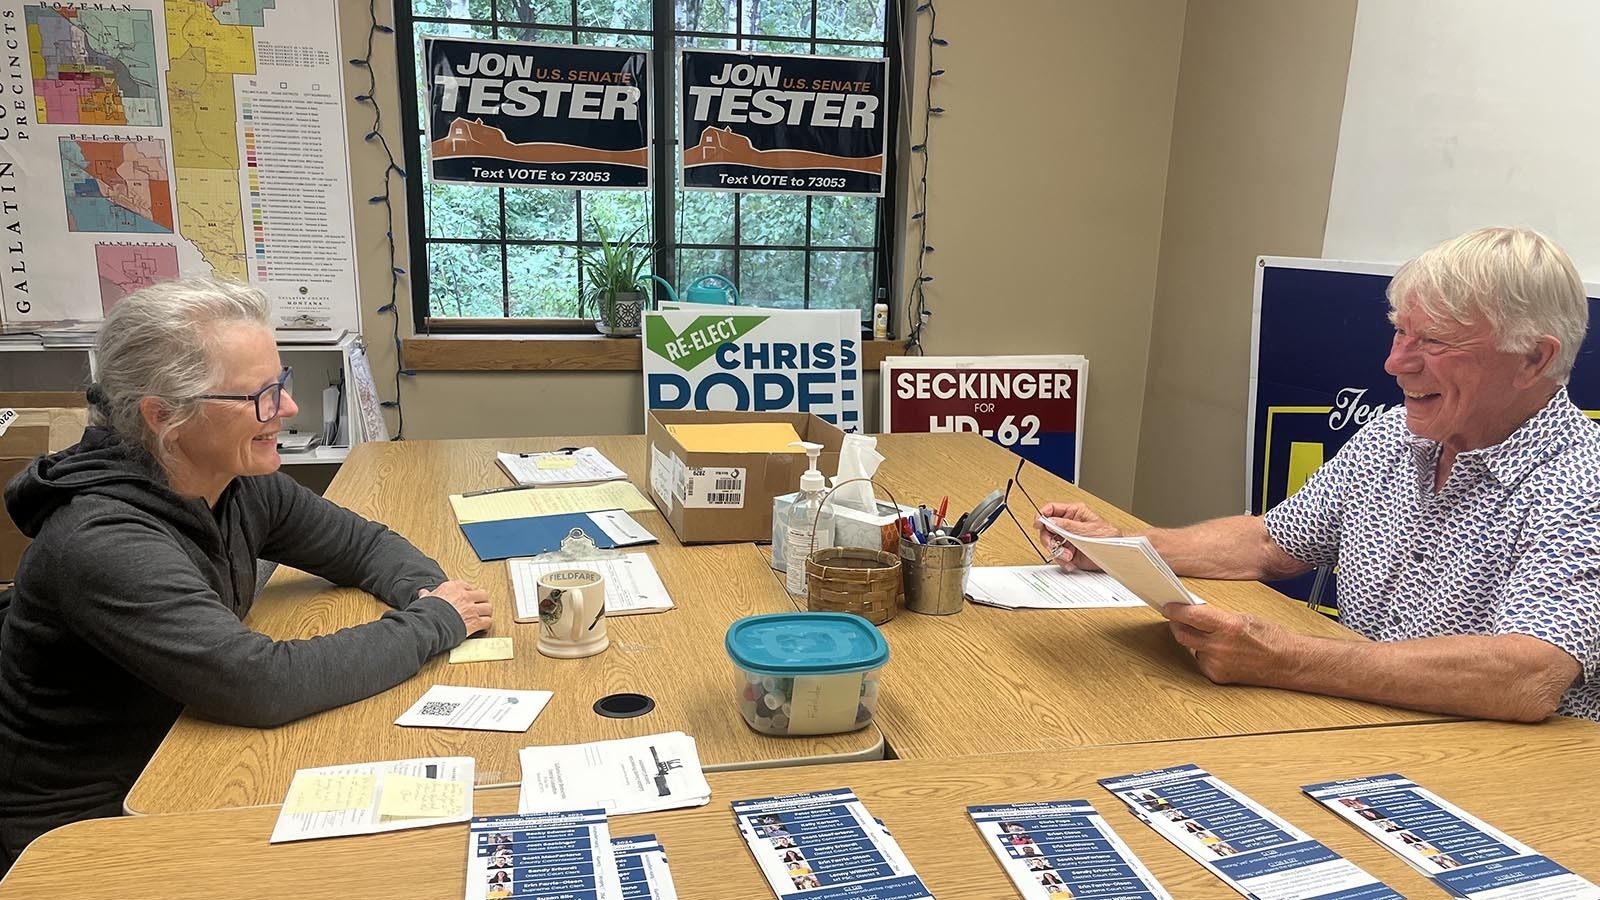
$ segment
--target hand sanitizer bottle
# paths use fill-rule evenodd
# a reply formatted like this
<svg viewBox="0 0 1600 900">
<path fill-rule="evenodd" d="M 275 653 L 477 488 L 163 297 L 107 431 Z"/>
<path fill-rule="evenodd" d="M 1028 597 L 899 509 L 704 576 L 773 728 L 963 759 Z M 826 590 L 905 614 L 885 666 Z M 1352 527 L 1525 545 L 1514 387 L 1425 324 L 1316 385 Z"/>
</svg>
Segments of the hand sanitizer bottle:
<svg viewBox="0 0 1600 900">
<path fill-rule="evenodd" d="M 800 478 L 800 492 L 789 509 L 784 552 L 787 566 L 786 588 L 790 593 L 804 595 L 807 591 L 806 559 L 813 550 L 832 547 L 834 543 L 834 515 L 832 509 L 823 503 L 826 492 L 824 477 L 817 468 L 817 460 L 823 445 L 804 441 L 790 444 L 802 447 L 808 455 L 808 469 Z"/>
</svg>

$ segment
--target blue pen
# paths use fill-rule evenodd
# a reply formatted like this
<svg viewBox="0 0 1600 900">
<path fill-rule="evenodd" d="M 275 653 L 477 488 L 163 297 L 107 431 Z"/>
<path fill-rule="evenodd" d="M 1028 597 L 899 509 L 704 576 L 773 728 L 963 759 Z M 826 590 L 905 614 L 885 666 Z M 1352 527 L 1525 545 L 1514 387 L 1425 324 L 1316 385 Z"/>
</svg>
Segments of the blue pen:
<svg viewBox="0 0 1600 900">
<path fill-rule="evenodd" d="M 913 535 L 918 544 L 926 544 L 919 522 L 913 515 L 913 523 L 912 527 Z"/>
<path fill-rule="evenodd" d="M 1002 501 L 993 511 L 977 528 L 973 529 L 973 533 L 976 535 L 980 534 L 994 523 L 1007 508 L 1006 504 Z"/>
</svg>

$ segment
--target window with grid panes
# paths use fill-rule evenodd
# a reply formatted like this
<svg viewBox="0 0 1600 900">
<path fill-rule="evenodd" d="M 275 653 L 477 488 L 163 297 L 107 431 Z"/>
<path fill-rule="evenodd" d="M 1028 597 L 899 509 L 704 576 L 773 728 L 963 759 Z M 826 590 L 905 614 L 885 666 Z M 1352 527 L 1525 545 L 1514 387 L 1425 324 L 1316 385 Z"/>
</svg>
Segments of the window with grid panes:
<svg viewBox="0 0 1600 900">
<path fill-rule="evenodd" d="M 408 190 L 415 320 L 419 331 L 588 328 L 575 318 L 584 275 L 575 250 L 596 240 L 597 221 L 614 234 L 647 233 L 659 248 L 652 271 L 680 287 L 699 275 L 720 274 L 737 283 L 743 304 L 785 308 L 857 308 L 868 322 L 872 305 L 888 297 L 893 201 L 888 198 L 681 191 L 677 184 L 676 48 L 692 47 L 835 56 L 891 57 L 891 85 L 900 83 L 893 0 L 395 0 L 401 54 L 412 61 L 401 73 L 401 86 L 417 98 L 402 111 L 407 135 Z M 434 183 L 428 177 L 425 73 L 420 62 L 423 34 L 653 49 L 653 97 L 655 186 L 651 190 L 609 191 L 485 187 Z M 891 90 L 888 147 L 895 147 L 898 103 Z"/>
</svg>

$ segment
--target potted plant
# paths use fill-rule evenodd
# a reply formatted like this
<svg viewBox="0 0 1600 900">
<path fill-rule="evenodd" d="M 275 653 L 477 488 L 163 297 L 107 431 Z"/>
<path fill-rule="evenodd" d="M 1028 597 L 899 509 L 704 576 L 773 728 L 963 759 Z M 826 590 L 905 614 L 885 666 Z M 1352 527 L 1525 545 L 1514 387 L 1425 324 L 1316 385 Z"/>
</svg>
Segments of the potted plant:
<svg viewBox="0 0 1600 900">
<path fill-rule="evenodd" d="M 613 239 L 604 223 L 596 221 L 597 247 L 579 247 L 578 256 L 585 273 L 586 287 L 579 300 L 578 311 L 580 316 L 588 315 L 592 306 L 598 331 L 606 336 L 634 336 L 639 334 L 641 315 L 645 301 L 644 282 L 647 277 L 644 273 L 652 258 L 654 246 L 637 238 L 644 225 L 627 236 Z"/>
</svg>

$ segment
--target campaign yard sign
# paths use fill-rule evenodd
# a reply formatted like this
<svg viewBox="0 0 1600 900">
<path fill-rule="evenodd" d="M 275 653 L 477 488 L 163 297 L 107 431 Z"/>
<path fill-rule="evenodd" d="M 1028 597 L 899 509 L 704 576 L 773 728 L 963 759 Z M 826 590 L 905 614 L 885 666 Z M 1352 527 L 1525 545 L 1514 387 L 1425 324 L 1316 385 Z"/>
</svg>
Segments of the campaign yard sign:
<svg viewBox="0 0 1600 900">
<path fill-rule="evenodd" d="M 680 308 L 646 313 L 643 317 L 643 362 L 646 410 L 722 410 L 811 413 L 849 433 L 862 431 L 860 316 L 857 310 L 777 310 L 687 304 Z"/>
<path fill-rule="evenodd" d="M 1044 356 L 946 357 L 889 357 L 879 367 L 883 432 L 975 432 L 1075 484 L 1081 471 L 1082 431 L 1088 362 L 1077 354 Z"/>
<path fill-rule="evenodd" d="M 646 188 L 650 182 L 649 55 L 647 51 L 424 36 L 431 177 L 436 181 L 492 186 L 522 186 L 594 189 Z"/>
<path fill-rule="evenodd" d="M 683 49 L 679 52 L 681 183 L 686 190 L 705 190 L 882 196 L 885 192 L 888 60 Z"/>
</svg>

